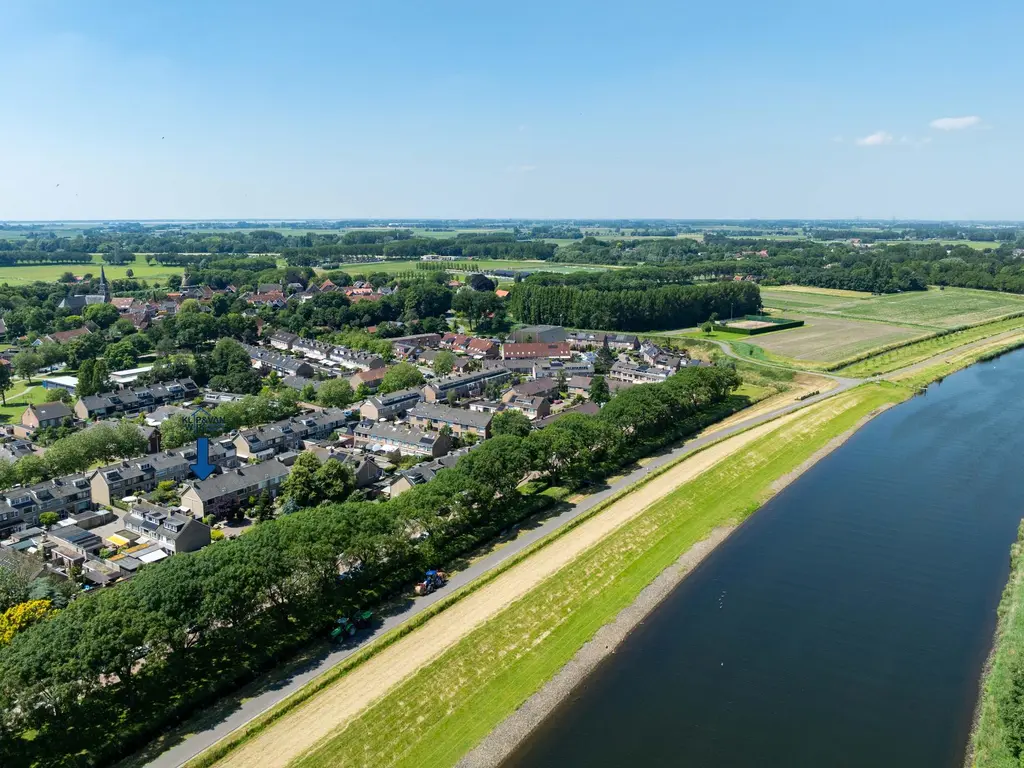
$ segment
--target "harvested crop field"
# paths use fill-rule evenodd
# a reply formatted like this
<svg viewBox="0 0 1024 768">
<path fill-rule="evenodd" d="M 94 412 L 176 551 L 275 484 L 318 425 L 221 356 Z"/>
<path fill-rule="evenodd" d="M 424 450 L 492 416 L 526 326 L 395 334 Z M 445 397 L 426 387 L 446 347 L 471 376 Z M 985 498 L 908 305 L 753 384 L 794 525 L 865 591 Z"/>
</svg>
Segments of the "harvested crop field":
<svg viewBox="0 0 1024 768">
<path fill-rule="evenodd" d="M 872 294 L 851 292 L 843 292 L 851 295 L 838 295 L 832 292 L 822 293 L 817 289 L 792 290 L 800 286 L 787 286 L 781 287 L 761 288 L 761 295 L 764 306 L 773 309 L 807 311 L 823 311 L 838 310 L 845 306 L 870 300 Z"/>
<path fill-rule="evenodd" d="M 864 291 L 824 288 L 810 286 L 790 285 L 774 286 L 769 290 L 786 294 L 812 294 L 818 296 L 846 298 L 847 299 L 858 299 L 871 298 L 873 294 L 869 292 Z"/>
<path fill-rule="evenodd" d="M 922 334 L 921 330 L 880 323 L 814 315 L 792 318 L 805 320 L 805 325 L 801 327 L 758 336 L 753 344 L 762 348 L 770 354 L 801 361 L 830 363 L 843 360 L 886 345 L 906 340 Z"/>
</svg>

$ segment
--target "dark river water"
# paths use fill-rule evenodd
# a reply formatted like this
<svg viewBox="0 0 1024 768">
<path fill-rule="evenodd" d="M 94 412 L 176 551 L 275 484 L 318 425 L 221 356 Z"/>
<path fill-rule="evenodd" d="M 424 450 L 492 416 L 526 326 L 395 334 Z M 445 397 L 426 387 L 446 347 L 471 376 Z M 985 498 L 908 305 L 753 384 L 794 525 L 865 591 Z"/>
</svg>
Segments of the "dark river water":
<svg viewBox="0 0 1024 768">
<path fill-rule="evenodd" d="M 549 719 L 505 765 L 512 766 L 690 766 L 959 768 L 963 762 L 981 673 L 995 627 L 997 603 L 1008 576 L 1009 553 L 1024 506 L 1024 351 L 955 374 L 922 395 L 877 417 L 757 513 L 698 567 Z"/>
</svg>

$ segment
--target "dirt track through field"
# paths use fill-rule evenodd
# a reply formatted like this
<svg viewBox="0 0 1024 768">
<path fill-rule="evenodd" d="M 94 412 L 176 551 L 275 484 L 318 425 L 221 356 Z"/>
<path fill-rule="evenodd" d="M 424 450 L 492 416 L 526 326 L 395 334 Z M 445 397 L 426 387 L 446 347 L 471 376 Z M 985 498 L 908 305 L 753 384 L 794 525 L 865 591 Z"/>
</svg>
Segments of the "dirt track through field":
<svg viewBox="0 0 1024 768">
<path fill-rule="evenodd" d="M 712 467 L 717 462 L 794 418 L 806 415 L 807 411 L 800 410 L 727 439 L 691 456 L 616 502 L 480 589 L 428 621 L 424 626 L 385 649 L 291 712 L 217 763 L 220 768 L 282 768 L 351 720 L 360 712 L 403 680 L 449 648 L 483 622 L 494 616 L 611 532 L 678 487 Z"/>
</svg>

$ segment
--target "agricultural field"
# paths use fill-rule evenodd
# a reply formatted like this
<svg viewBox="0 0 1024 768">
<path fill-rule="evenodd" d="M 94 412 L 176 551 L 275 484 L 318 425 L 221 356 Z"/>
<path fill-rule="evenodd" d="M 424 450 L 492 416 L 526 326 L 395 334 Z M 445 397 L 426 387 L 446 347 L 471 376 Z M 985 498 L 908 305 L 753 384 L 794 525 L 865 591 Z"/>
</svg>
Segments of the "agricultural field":
<svg viewBox="0 0 1024 768">
<path fill-rule="evenodd" d="M 866 377 L 888 373 L 965 345 L 973 345 L 1024 328 L 1024 319 L 1006 316 L 1024 312 L 1024 296 L 969 289 L 949 288 L 880 296 L 857 292 L 790 286 L 762 288 L 762 299 L 769 312 L 806 321 L 803 327 L 740 339 L 732 334 L 717 332 L 706 338 L 696 329 L 669 332 L 668 336 L 705 338 L 728 343 L 736 354 L 748 359 L 815 369 L 823 368 L 854 377 Z M 844 363 L 873 353 L 877 354 L 839 368 Z M 941 336 L 934 334 L 959 329 Z"/>
<path fill-rule="evenodd" d="M 514 230 L 510 228 L 476 228 L 456 229 L 444 231 L 437 231 L 414 227 L 409 229 L 414 237 L 429 237 L 441 239 L 450 239 L 462 234 L 487 234 L 510 233 Z"/>
<path fill-rule="evenodd" d="M 837 311 L 844 316 L 904 324 L 911 324 L 944 329 L 979 323 L 1012 313 L 1024 311 L 1024 298 L 1012 294 L 957 288 L 946 288 L 945 290 L 933 289 L 923 292 L 912 292 L 876 297 L 863 301 L 854 302 Z"/>
<path fill-rule="evenodd" d="M 182 229 L 172 224 L 157 229 L 163 231 L 176 232 L 180 231 L 187 234 L 204 235 L 220 235 L 230 233 L 238 233 L 247 234 L 256 231 L 269 231 L 288 236 L 299 236 L 307 234 L 340 234 L 347 230 L 317 228 L 313 227 L 307 228 L 286 228 L 269 226 L 248 228 L 242 229 L 230 227 L 202 228 L 203 229 L 187 228 Z"/>
<path fill-rule="evenodd" d="M 772 355 L 804 362 L 834 362 L 865 353 L 873 349 L 909 339 L 922 334 L 920 330 L 881 323 L 867 322 L 837 317 L 786 315 L 794 320 L 805 320 L 805 326 L 751 337 L 746 343 L 763 348 Z"/>
<path fill-rule="evenodd" d="M 1005 337 L 1012 336 L 1024 331 L 1024 317 L 1016 317 L 967 328 L 940 336 L 935 336 L 882 353 L 841 368 L 837 372 L 841 374 L 856 377 L 864 377 L 888 373 L 929 359 L 961 347 L 969 348 L 990 343 Z"/>
<path fill-rule="evenodd" d="M 929 333 L 924 329 L 822 315 L 804 315 L 787 312 L 786 319 L 803 320 L 805 324 L 801 327 L 750 336 L 741 336 L 734 333 L 715 331 L 709 336 L 697 329 L 669 332 L 668 337 L 682 336 L 726 342 L 740 356 L 754 360 L 812 368 L 819 368 Z"/>
<path fill-rule="evenodd" d="M 806 289 L 796 286 L 761 287 L 762 301 L 765 307 L 774 310 L 780 310 L 785 313 L 790 311 L 815 312 L 839 311 L 844 307 L 860 301 L 869 300 L 872 294 L 849 291 L 833 291 L 823 292 L 828 289 Z"/>
<path fill-rule="evenodd" d="M 76 275 L 91 273 L 97 276 L 102 265 L 108 280 L 126 277 L 126 269 L 132 269 L 135 278 L 149 280 L 165 280 L 172 275 L 182 274 L 184 270 L 180 267 L 161 265 L 154 261 L 150 266 L 142 255 L 136 255 L 135 264 L 121 266 L 105 265 L 98 254 L 93 256 L 93 264 L 74 264 L 10 266 L 0 266 L 0 284 L 6 283 L 11 284 L 28 283 L 36 281 L 55 282 L 66 272 L 71 272 Z"/>
<path fill-rule="evenodd" d="M 960 288 L 932 288 L 927 291 L 873 296 L 865 293 L 811 288 L 798 289 L 786 286 L 762 288 L 762 299 L 766 307 L 785 311 L 794 310 L 816 314 L 820 313 L 854 319 L 868 320 L 940 330 L 980 323 L 1009 314 L 1024 311 L 1024 297 L 1011 294 Z"/>
<path fill-rule="evenodd" d="M 496 269 L 535 272 L 541 271 L 563 273 L 582 271 L 603 271 L 620 267 L 592 265 L 556 264 L 538 260 L 534 261 L 518 260 L 462 260 L 455 262 L 441 262 L 456 272 L 487 271 Z M 338 269 L 352 275 L 367 275 L 374 272 L 393 274 L 416 270 L 420 260 L 391 261 L 341 264 Z"/>
<path fill-rule="evenodd" d="M 53 233 L 59 236 L 67 237 L 71 237 L 83 234 L 86 226 L 76 223 L 62 223 L 60 224 L 51 224 L 39 225 L 35 229 L 27 230 L 12 230 L 0 229 L 0 239 L 15 240 L 25 239 L 28 235 L 46 233 Z"/>
<path fill-rule="evenodd" d="M 944 245 L 958 245 L 967 246 L 976 250 L 984 250 L 997 248 L 1002 244 L 994 241 L 981 241 L 959 240 L 921 240 L 912 242 L 929 243 L 936 243 Z"/>
<path fill-rule="evenodd" d="M 737 447 L 651 504 L 642 488 L 621 500 L 633 509 L 624 522 L 523 596 L 472 631 L 309 750 L 305 745 L 311 736 L 296 729 L 298 718 L 329 717 L 324 700 L 311 699 L 217 765 L 234 766 L 255 754 L 266 754 L 269 765 L 311 768 L 348 764 L 384 766 L 451 766 L 559 670 L 594 633 L 635 600 L 640 591 L 683 554 L 716 532 L 737 524 L 771 496 L 779 478 L 797 469 L 815 452 L 877 408 L 903 399 L 907 393 L 902 387 L 871 385 L 853 391 L 729 441 Z M 564 542 L 613 511 L 610 507 L 560 540 Z M 282 738 L 304 742 L 293 746 L 294 762 L 284 754 Z M 274 755 L 252 751 L 259 740 L 273 747 Z M 482 600 L 485 588 L 464 601 Z M 685 462 L 665 472 L 667 476 L 686 466 Z M 429 623 L 418 632 L 431 633 Z"/>
</svg>

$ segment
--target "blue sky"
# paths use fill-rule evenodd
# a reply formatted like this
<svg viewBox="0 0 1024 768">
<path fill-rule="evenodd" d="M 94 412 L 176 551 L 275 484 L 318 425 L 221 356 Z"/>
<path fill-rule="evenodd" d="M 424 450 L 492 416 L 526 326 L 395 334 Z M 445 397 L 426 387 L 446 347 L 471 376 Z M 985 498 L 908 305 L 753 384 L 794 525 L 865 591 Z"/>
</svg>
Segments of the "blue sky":
<svg viewBox="0 0 1024 768">
<path fill-rule="evenodd" d="M 1006 34 L 1024 28 L 1024 2 L 890 0 L 886 2 L 559 2 L 195 2 L 153 3 L 8 0 L 0 24 L 0 219 L 408 217 L 855 217 L 1024 219 L 1020 186 L 1024 173 L 1024 50 Z"/>
</svg>

